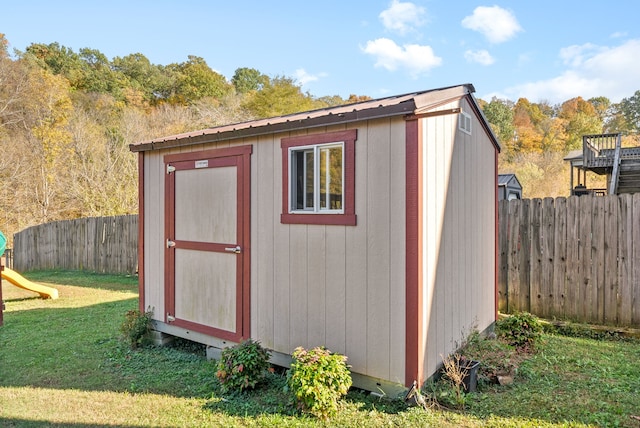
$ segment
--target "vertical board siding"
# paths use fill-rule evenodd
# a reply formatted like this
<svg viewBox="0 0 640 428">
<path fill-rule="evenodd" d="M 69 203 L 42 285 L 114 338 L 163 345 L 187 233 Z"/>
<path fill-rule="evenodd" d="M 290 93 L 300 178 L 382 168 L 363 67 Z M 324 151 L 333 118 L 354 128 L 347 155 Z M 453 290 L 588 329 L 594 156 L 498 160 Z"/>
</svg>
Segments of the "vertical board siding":
<svg viewBox="0 0 640 428">
<path fill-rule="evenodd" d="M 275 285 L 276 281 L 274 269 L 275 251 L 280 251 L 280 246 L 275 246 L 273 224 L 280 216 L 273 210 L 281 205 L 276 203 L 273 192 L 262 191 L 256 193 L 251 208 L 261 214 L 259 216 L 251 215 L 251 230 L 260 232 L 252 235 L 256 238 L 251 240 L 252 250 L 251 278 L 262 287 L 253 287 L 251 307 L 252 317 L 251 331 L 261 338 L 262 345 L 270 349 L 274 349 L 277 321 L 276 322 L 277 312 Z M 279 153 L 275 153 L 275 145 L 271 136 L 266 136 L 255 144 L 252 160 L 256 160 L 254 168 L 255 173 L 251 173 L 251 189 L 260 189 L 260 183 L 275 184 L 270 180 L 278 170 L 274 164 L 274 159 L 279 157 Z"/>
<path fill-rule="evenodd" d="M 28 228 L 14 235 L 14 268 L 19 271 L 50 269 L 83 270 L 104 273 L 116 273 L 135 274 L 137 270 L 137 237 L 138 215 L 125 215 L 123 216 L 85 218 L 52 222 Z"/>
<path fill-rule="evenodd" d="M 275 221 L 271 226 L 272 232 L 264 229 L 254 232 L 254 236 L 266 233 L 289 238 L 284 242 L 276 242 L 273 253 L 277 277 L 285 270 L 287 279 L 284 283 L 274 282 L 275 293 L 287 298 L 289 337 L 274 345 L 274 350 L 290 354 L 296 346 L 310 347 L 324 345 L 332 351 L 346 354 L 353 371 L 377 378 L 403 380 L 404 372 L 404 232 L 404 137 L 405 122 L 401 119 L 380 119 L 359 124 L 356 145 L 356 179 L 355 204 L 357 219 L 357 226 L 302 225 L 286 224 Z M 273 194 L 272 184 L 260 181 L 255 192 Z M 351 128 L 342 125 L 313 131 L 313 133 L 341 131 Z M 275 171 L 281 170 L 280 157 L 274 155 Z M 293 135 L 277 135 L 274 144 L 280 151 L 280 137 Z M 281 299 L 275 299 L 275 304 L 283 306 Z M 260 251 L 255 257 L 263 257 L 264 252 Z M 260 289 L 265 285 L 257 283 L 256 287 Z M 254 216 L 262 216 L 258 211 Z"/>
<path fill-rule="evenodd" d="M 367 172 L 369 160 L 367 148 L 370 144 L 367 129 L 359 128 L 356 149 L 355 206 L 357 218 L 357 227 L 345 227 L 346 242 L 344 255 L 346 284 L 346 305 L 348 309 L 345 338 L 346 342 L 346 352 L 353 371 L 360 373 L 368 373 L 367 345 L 367 302 L 368 286 L 370 274 L 368 268 L 370 258 L 367 240 L 367 232 L 369 225 L 367 214 L 369 186 L 367 179 Z"/>
<path fill-rule="evenodd" d="M 272 258 L 274 271 L 273 282 L 273 295 L 274 337 L 272 349 L 285 353 L 289 353 L 302 344 L 292 342 L 289 327 L 292 321 L 290 296 L 293 287 L 289 273 L 290 257 L 292 250 L 290 244 L 290 229 L 286 227 L 278 227 L 282 204 L 282 186 L 281 150 L 278 140 L 270 143 L 273 154 L 270 159 L 259 158 L 254 155 L 252 159 L 252 169 L 266 162 L 269 168 L 273 170 L 273 177 L 260 177 L 256 187 L 252 187 L 252 198 L 258 197 L 257 193 L 263 193 L 265 197 L 272 197 L 274 202 L 271 208 L 273 220 L 267 230 L 252 229 L 253 238 L 260 234 L 273 234 L 273 240 L 268 247 L 255 252 L 253 265 L 259 262 L 259 258 L 263 257 Z M 265 287 L 253 277 L 252 288 L 257 291 Z M 252 218 L 260 217 L 261 211 L 252 212 Z M 272 252 L 272 257 L 264 254 L 265 250 Z"/>
<path fill-rule="evenodd" d="M 422 261 L 423 277 L 423 332 L 425 345 L 424 356 L 424 372 L 428 376 L 434 373 L 441 363 L 442 357 L 456 350 L 474 329 L 483 330 L 490 326 L 495 316 L 496 254 L 495 221 L 496 199 L 495 176 L 486 172 L 495 170 L 495 151 L 476 117 L 473 126 L 474 132 L 470 135 L 458 130 L 458 114 L 447 114 L 422 119 L 423 171 L 422 195 L 423 213 Z M 464 101 L 441 106 L 445 109 L 459 106 L 466 110 L 470 106 Z M 511 250 L 517 252 L 519 248 L 515 247 Z"/>
<path fill-rule="evenodd" d="M 389 249 L 390 268 L 389 275 L 389 308 L 390 340 L 389 359 L 390 363 L 388 380 L 404 384 L 405 377 L 406 329 L 406 201 L 405 177 L 406 161 L 406 124 L 403 120 L 390 123 L 390 149 L 389 168 L 395 179 L 390 180 L 389 213 L 390 224 L 389 229 L 390 236 Z"/>
<path fill-rule="evenodd" d="M 640 297 L 640 194 L 630 195 L 617 196 L 553 198 L 526 200 L 500 201 L 499 209 L 500 263 L 499 269 L 500 311 L 510 313 L 529 309 L 532 313 L 545 318 L 620 326 L 640 326 L 639 303 Z"/>
<path fill-rule="evenodd" d="M 436 281 L 438 250 L 440 235 L 439 227 L 442 222 L 442 185 L 438 175 L 442 168 L 436 168 L 438 158 L 442 156 L 442 149 L 435 139 L 435 134 L 438 130 L 438 121 L 422 119 L 423 124 L 418 128 L 423 130 L 424 135 L 418 136 L 422 140 L 418 143 L 423 146 L 421 163 L 423 172 L 422 179 L 422 214 L 423 218 L 418 220 L 422 223 L 422 258 L 421 263 L 423 275 L 421 284 L 423 295 L 423 306 L 422 310 L 423 316 L 421 330 L 423 334 L 422 344 L 424 351 L 424 360 L 423 367 L 426 372 L 439 364 L 439 349 L 435 346 L 431 345 L 430 341 L 437 337 L 437 321 L 440 316 L 441 309 L 433 285 Z"/>
<path fill-rule="evenodd" d="M 346 327 L 350 313 L 346 303 L 346 269 L 344 251 L 346 247 L 346 231 L 344 227 L 325 227 L 326 269 L 325 315 L 324 326 L 326 347 L 336 353 L 346 354 Z"/>
<path fill-rule="evenodd" d="M 389 278 L 390 268 L 390 196 L 391 174 L 389 162 L 391 149 L 388 120 L 381 127 L 368 127 L 368 143 L 366 147 L 368 163 L 366 172 L 368 185 L 367 206 L 366 214 L 368 219 L 367 238 L 369 261 L 368 293 L 363 298 L 367 299 L 367 355 L 377 355 L 368 362 L 369 371 L 375 376 L 387 379 L 389 372 L 390 330 L 390 310 L 389 306 L 390 296 Z M 404 139 L 397 142 L 394 146 L 404 143 Z"/>
<path fill-rule="evenodd" d="M 162 155 L 156 152 L 147 152 L 144 157 L 144 181 L 145 185 L 144 194 L 144 241 L 143 245 L 144 251 L 144 301 L 141 306 L 153 309 L 153 319 L 164 320 L 165 309 L 164 294 L 164 275 L 165 265 L 164 260 L 165 236 L 164 213 L 164 196 L 165 168 Z"/>
<path fill-rule="evenodd" d="M 332 351 L 346 354 L 354 372 L 378 378 L 404 382 L 405 284 L 405 120 L 401 117 L 360 122 L 356 125 L 338 125 L 310 130 L 282 133 L 234 142 L 230 144 L 254 144 L 251 160 L 251 242 L 252 246 L 251 283 L 251 321 L 253 338 L 274 351 L 289 354 L 298 346 L 308 347 L 325 345 Z M 337 226 L 282 224 L 280 220 L 282 201 L 282 158 L 280 142 L 282 138 L 315 133 L 341 131 L 358 127 L 356 145 L 356 187 L 355 194 L 357 226 Z M 164 308 L 164 189 L 164 155 L 177 149 L 145 153 L 145 300 L 148 305 Z M 178 150 L 208 150 L 222 145 L 207 144 Z"/>
<path fill-rule="evenodd" d="M 325 346 L 327 336 L 332 334 L 326 331 L 326 310 L 328 303 L 326 296 L 328 285 L 326 281 L 326 259 L 328 255 L 326 250 L 325 229 L 329 226 L 308 226 L 306 243 L 308 247 L 302 252 L 307 256 L 306 271 L 307 297 L 307 316 L 306 347 Z M 341 247 L 338 251 L 344 251 Z"/>
</svg>

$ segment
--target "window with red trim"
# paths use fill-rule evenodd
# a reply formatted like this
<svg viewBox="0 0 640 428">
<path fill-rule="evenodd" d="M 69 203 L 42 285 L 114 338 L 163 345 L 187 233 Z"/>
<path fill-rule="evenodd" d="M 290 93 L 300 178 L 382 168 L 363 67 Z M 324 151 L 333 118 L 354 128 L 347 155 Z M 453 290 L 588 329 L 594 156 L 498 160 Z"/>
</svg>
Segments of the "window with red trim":
<svg viewBox="0 0 640 428">
<path fill-rule="evenodd" d="M 285 138 L 281 140 L 283 172 L 283 197 L 281 222 L 287 224 L 356 225 L 355 204 L 355 143 L 358 131 L 352 130 Z"/>
</svg>

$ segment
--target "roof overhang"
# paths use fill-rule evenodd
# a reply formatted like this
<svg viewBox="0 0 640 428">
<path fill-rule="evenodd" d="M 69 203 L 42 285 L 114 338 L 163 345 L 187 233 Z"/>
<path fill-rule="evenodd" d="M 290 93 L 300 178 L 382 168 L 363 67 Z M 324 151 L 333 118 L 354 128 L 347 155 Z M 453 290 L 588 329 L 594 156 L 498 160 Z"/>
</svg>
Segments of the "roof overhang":
<svg viewBox="0 0 640 428">
<path fill-rule="evenodd" d="M 134 143 L 129 146 L 131 151 L 136 152 L 155 150 L 199 144 L 220 142 L 281 132 L 286 132 L 338 124 L 343 124 L 395 116 L 408 116 L 425 113 L 451 101 L 465 97 L 469 97 L 472 107 L 480 118 L 484 129 L 490 136 L 497 149 L 501 150 L 499 144 L 473 95 L 475 89 L 471 83 L 372 100 L 293 114 L 226 125 Z"/>
</svg>

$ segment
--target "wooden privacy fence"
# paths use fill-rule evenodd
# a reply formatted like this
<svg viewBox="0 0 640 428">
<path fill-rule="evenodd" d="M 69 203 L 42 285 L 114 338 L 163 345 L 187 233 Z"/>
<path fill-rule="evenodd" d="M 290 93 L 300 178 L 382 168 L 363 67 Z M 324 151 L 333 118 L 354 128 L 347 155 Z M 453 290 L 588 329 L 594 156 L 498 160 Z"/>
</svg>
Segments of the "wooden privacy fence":
<svg viewBox="0 0 640 428">
<path fill-rule="evenodd" d="M 84 270 L 103 273 L 119 273 L 134 274 L 137 270 L 138 215 L 122 215 L 124 216 L 96 217 L 52 222 L 28 228 L 14 235 L 13 256 L 14 270 L 23 271 L 41 269 L 57 269 Z"/>
<path fill-rule="evenodd" d="M 504 201 L 499 204 L 499 255 L 498 288 L 499 310 L 503 312 L 527 311 L 544 318 L 622 326 L 640 326 L 640 194 L 597 197 L 591 196 Z"/>
</svg>

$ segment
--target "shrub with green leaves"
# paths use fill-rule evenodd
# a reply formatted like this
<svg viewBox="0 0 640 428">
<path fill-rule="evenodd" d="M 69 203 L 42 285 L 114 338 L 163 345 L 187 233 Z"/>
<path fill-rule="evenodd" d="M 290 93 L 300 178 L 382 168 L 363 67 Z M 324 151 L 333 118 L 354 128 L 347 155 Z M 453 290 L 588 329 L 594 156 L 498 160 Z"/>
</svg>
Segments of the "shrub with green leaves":
<svg viewBox="0 0 640 428">
<path fill-rule="evenodd" d="M 121 325 L 120 330 L 124 338 L 130 345 L 131 349 L 135 349 L 139 346 L 143 344 L 151 328 L 151 323 L 153 311 L 149 310 L 145 312 L 138 310 L 129 310 L 125 315 L 125 319 Z"/>
<path fill-rule="evenodd" d="M 503 338 L 509 344 L 518 348 L 528 347 L 533 348 L 538 340 L 540 339 L 543 332 L 543 326 L 539 319 L 535 316 L 526 312 L 518 312 L 496 321 L 496 331 L 499 337 Z"/>
<path fill-rule="evenodd" d="M 270 352 L 263 347 L 258 341 L 248 339 L 232 347 L 229 347 L 222 350 L 221 357 L 217 364 L 216 376 L 220 382 L 223 392 L 241 392 L 248 389 L 252 389 L 264 379 L 266 373 L 270 367 L 269 360 L 270 356 Z"/>
<path fill-rule="evenodd" d="M 293 395 L 298 408 L 303 411 L 324 419 L 334 415 L 337 411 L 337 402 L 342 396 L 346 395 L 352 383 L 351 375 L 344 355 L 332 353 L 324 347 L 317 347 L 311 350 L 299 347 L 294 350 L 292 363 L 287 375 L 287 383 L 289 390 Z"/>
</svg>

